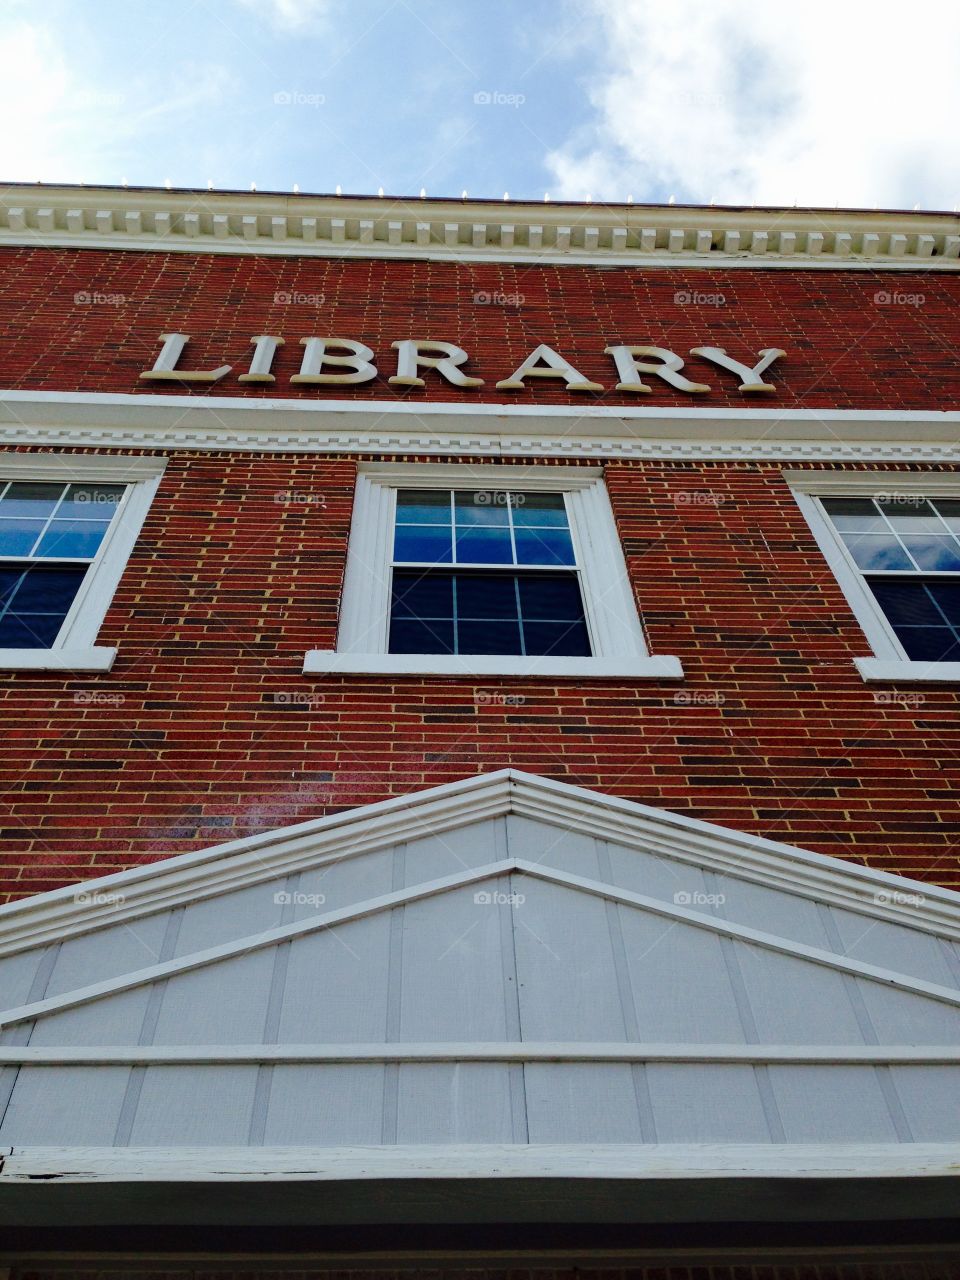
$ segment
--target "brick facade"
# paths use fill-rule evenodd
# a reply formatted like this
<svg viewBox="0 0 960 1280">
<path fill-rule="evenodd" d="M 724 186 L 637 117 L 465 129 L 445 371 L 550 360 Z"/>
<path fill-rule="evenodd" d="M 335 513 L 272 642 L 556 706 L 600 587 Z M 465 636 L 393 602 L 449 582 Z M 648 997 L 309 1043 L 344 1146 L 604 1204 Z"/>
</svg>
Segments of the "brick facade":
<svg viewBox="0 0 960 1280">
<path fill-rule="evenodd" d="M 957 691 L 950 686 L 919 686 L 908 700 L 864 684 L 851 663 L 869 647 L 774 463 L 610 462 L 607 484 L 651 651 L 680 656 L 687 676 L 682 684 L 652 681 L 303 676 L 304 652 L 334 646 L 357 459 L 305 454 L 205 453 L 175 450 L 99 638 L 120 651 L 108 676 L 0 672 L 0 900 L 509 765 L 941 884 L 960 888 Z M 234 381 L 247 365 L 252 334 L 284 334 L 272 394 L 322 398 L 331 391 L 290 387 L 304 334 L 338 333 L 372 345 L 385 375 L 394 371 L 390 340 L 417 334 L 460 342 L 487 383 L 478 398 L 533 402 L 534 394 L 502 396 L 492 389 L 541 340 L 556 346 L 587 375 L 613 386 L 606 342 L 653 342 L 685 354 L 695 344 L 725 345 L 739 359 L 764 346 L 783 346 L 789 355 L 771 376 L 781 389 L 761 405 L 944 409 L 960 390 L 960 280 L 953 276 L 831 271 L 659 271 L 24 249 L 0 249 L 0 381 L 8 388 L 134 392 L 170 329 L 193 333 L 189 367 L 237 366 L 214 394 L 263 395 Z M 700 403 L 750 409 L 730 374 L 690 360 L 715 390 Z M 725 294 L 724 306 L 687 306 L 672 299 L 680 289 Z M 925 294 L 923 306 L 873 304 L 880 288 Z M 476 291 L 523 295 L 519 308 L 471 303 Z M 692 400 L 655 379 L 654 403 L 689 405 Z M 272 302 L 283 292 L 324 295 L 323 307 Z M 432 379 L 421 396 L 466 401 L 472 398 Z M 82 291 L 124 296 L 125 304 L 73 302 Z M 383 377 L 349 395 L 380 398 L 391 393 Z M 577 399 L 541 383 L 536 401 Z M 283 500 L 290 491 L 320 498 L 310 503 Z M 638 402 L 611 392 L 603 402 Z"/>
</svg>

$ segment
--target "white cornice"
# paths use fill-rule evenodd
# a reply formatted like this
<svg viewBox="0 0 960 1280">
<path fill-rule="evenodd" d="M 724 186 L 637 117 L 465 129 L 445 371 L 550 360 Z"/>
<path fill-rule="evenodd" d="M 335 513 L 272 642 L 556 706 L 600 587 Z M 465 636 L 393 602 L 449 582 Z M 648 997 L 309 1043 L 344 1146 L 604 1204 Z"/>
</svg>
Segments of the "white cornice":
<svg viewBox="0 0 960 1280">
<path fill-rule="evenodd" d="M 618 406 L 323 400 L 9 390 L 0 392 L 0 446 L 17 446 L 275 452 L 505 456 L 557 456 L 573 460 L 616 458 L 955 463 L 960 461 L 960 411 L 667 408 Z"/>
<path fill-rule="evenodd" d="M 926 270 L 960 270 L 960 217 L 949 213 L 804 209 L 750 209 L 709 207 L 527 203 L 113 188 L 24 185 L 7 186 L 0 198 L 0 244 L 296 256 L 403 258 L 660 266 Z"/>
<path fill-rule="evenodd" d="M 514 770 L 505 770 L 467 779 L 142 866 L 28 898 L 0 908 L 0 956 L 273 879 L 307 867 L 358 855 L 394 842 L 438 834 L 489 818 L 515 814 L 632 847 L 853 910 L 866 916 L 960 939 L 960 894 L 706 822 Z"/>
</svg>

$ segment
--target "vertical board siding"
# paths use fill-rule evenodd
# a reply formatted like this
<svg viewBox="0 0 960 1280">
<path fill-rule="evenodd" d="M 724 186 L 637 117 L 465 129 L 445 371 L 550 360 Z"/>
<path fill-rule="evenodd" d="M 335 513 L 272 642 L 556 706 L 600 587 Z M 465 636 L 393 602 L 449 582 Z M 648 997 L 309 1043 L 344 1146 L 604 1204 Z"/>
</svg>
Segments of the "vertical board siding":
<svg viewBox="0 0 960 1280">
<path fill-rule="evenodd" d="M 375 1146 L 381 1144 L 384 1079 L 384 1067 L 378 1064 L 360 1065 L 347 1068 L 333 1066 L 277 1066 L 273 1068 L 271 1089 L 263 1138 L 264 1145 Z"/>
<path fill-rule="evenodd" d="M 151 1065 L 146 1070 L 135 1116 L 129 1138 L 129 1146 L 191 1146 L 206 1145 L 239 1146 L 247 1143 L 253 1107 L 257 1076 L 256 1065 L 219 1066 L 212 1070 L 203 1066 L 168 1067 Z"/>
<path fill-rule="evenodd" d="M 397 1142 L 414 1144 L 447 1143 L 507 1143 L 514 1142 L 509 1067 L 499 1064 L 462 1063 L 458 1064 L 403 1065 L 399 1068 Z"/>
<path fill-rule="evenodd" d="M 897 1142 L 898 1135 L 874 1069 L 869 1066 L 822 1066 L 808 1065 L 800 1067 L 770 1065 L 767 1070 L 783 1127 L 785 1140 L 790 1143 L 875 1142 Z"/>
<path fill-rule="evenodd" d="M 708 1142 L 770 1142 L 771 1136 L 752 1066 L 702 1064 L 701 1065 L 651 1064 L 647 1069 L 647 1078 L 659 1141 L 665 1143 Z"/>
<path fill-rule="evenodd" d="M 99 1067 L 89 1066 L 64 1070 L 54 1067 L 25 1067 L 20 1069 L 16 1085 L 0 1129 L 0 1142 L 7 1145 L 52 1146 L 113 1146 L 130 1072 L 128 1067 Z"/>
<path fill-rule="evenodd" d="M 528 1113 L 530 1143 L 554 1143 L 560 1140 L 573 1143 L 642 1143 L 644 1139 L 632 1072 L 629 1065 L 559 1064 L 534 1063 L 526 1065 L 524 1070 Z"/>
<path fill-rule="evenodd" d="M 279 1043 L 376 1043 L 385 1040 L 390 916 L 385 912 L 330 930 L 325 930 L 291 941 L 278 1033 Z"/>
</svg>

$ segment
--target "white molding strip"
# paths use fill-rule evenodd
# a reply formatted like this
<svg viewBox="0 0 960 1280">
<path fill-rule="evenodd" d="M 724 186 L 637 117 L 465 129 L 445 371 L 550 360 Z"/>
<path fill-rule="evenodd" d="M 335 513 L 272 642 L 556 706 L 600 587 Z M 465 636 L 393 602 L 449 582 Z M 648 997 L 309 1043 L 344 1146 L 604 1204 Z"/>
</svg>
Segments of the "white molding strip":
<svg viewBox="0 0 960 1280">
<path fill-rule="evenodd" d="M 425 655 L 380 653 L 361 653 L 348 649 L 343 651 L 311 650 L 305 654 L 303 673 L 308 674 L 425 675 L 432 677 L 470 678 L 479 677 L 516 677 L 542 679 L 571 679 L 681 680 L 684 674 L 679 657 L 665 655 L 557 658 L 546 656 Z"/>
<path fill-rule="evenodd" d="M 854 664 L 864 680 L 870 682 L 944 683 L 951 684 L 960 682 L 960 662 L 945 662 L 915 661 L 899 659 L 887 659 L 875 657 L 854 658 Z"/>
<path fill-rule="evenodd" d="M 822 410 L 796 409 L 563 405 L 280 398 L 19 390 L 0 390 L 0 445 L 328 453 L 507 456 L 557 456 L 576 461 L 619 457 L 746 460 L 959 463 L 960 411 Z"/>
<path fill-rule="evenodd" d="M 383 258 L 645 266 L 839 270 L 954 271 L 960 267 L 960 219 L 955 214 L 934 212 L 579 204 L 390 198 L 37 185 L 7 184 L 0 202 L 0 244 L 295 257 Z"/>
<path fill-rule="evenodd" d="M 87 647 L 68 646 L 60 648 L 39 649 L 16 649 L 0 648 L 0 670 L 77 671 L 107 672 L 111 670 L 117 654 L 116 648 L 91 646 Z"/>
<path fill-rule="evenodd" d="M 466 1145 L 335 1147 L 10 1147 L 0 1150 L 0 1185 L 159 1182 L 184 1183 L 416 1179 L 606 1178 L 652 1180 L 703 1178 L 867 1180 L 885 1178 L 960 1177 L 956 1143 L 905 1143 L 871 1144 L 837 1142 L 814 1144 L 746 1144 Z"/>
<path fill-rule="evenodd" d="M 322 1044 L 78 1046 L 0 1046 L 0 1067 L 13 1065 L 32 1066 L 104 1066 L 290 1064 L 427 1064 L 472 1062 L 483 1063 L 629 1063 L 802 1065 L 935 1065 L 960 1066 L 960 1045 L 778 1045 L 756 1044 L 663 1044 L 568 1042 L 548 1043 L 522 1042 Z"/>
<path fill-rule="evenodd" d="M 960 1008 L 960 991 L 760 930 L 614 886 L 516 858 L 509 858 L 397 891 L 240 938 L 232 939 L 213 947 L 139 969 L 0 1013 L 0 1028 L 34 1020 L 188 972 L 298 938 L 483 881 L 514 873 L 582 892 L 736 940 Z"/>
<path fill-rule="evenodd" d="M 0 956 L 284 876 L 291 872 L 362 854 L 397 841 L 441 834 L 465 825 L 513 813 L 720 872 L 848 909 L 869 917 L 960 940 L 960 893 L 627 800 L 514 770 L 501 770 L 189 853 L 32 896 L 0 907 Z"/>
</svg>

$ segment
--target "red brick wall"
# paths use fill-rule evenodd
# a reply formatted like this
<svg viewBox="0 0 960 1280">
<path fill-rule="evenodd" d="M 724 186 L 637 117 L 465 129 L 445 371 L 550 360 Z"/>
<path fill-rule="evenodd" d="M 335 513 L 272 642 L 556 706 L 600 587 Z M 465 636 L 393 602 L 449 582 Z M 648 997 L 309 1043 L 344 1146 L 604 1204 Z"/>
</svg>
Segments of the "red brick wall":
<svg viewBox="0 0 960 1280">
<path fill-rule="evenodd" d="M 959 694 L 949 686 L 910 687 L 919 705 L 885 702 L 860 678 L 850 659 L 868 652 L 863 636 L 775 465 L 615 463 L 607 469 L 607 483 L 652 650 L 681 657 L 686 683 L 303 676 L 304 651 L 334 645 L 356 462 L 344 457 L 175 453 L 100 635 L 120 652 L 109 675 L 0 672 L 0 891 L 13 897 L 507 765 L 960 888 Z M 274 495 L 290 490 L 321 495 L 324 503 L 277 503 Z M 708 506 L 684 501 L 693 490 L 715 495 Z"/>
<path fill-rule="evenodd" d="M 3 247 L 0 251 L 0 387 L 182 394 L 182 385 L 139 383 L 138 373 L 151 367 L 160 349 L 159 333 L 175 330 L 193 335 L 183 361 L 184 368 L 235 367 L 211 394 L 367 399 L 389 397 L 526 402 L 749 406 L 732 375 L 688 354 L 694 345 L 719 345 L 740 361 L 767 346 L 788 352 L 769 375 L 779 390 L 762 405 L 858 408 L 955 408 L 960 390 L 960 276 L 933 272 L 648 269 L 273 257 Z M 299 369 L 301 336 L 350 336 L 374 348 L 381 374 L 376 381 L 350 389 L 290 386 L 288 378 Z M 471 371 L 487 380 L 480 390 L 456 390 L 431 374 L 424 390 L 396 392 L 385 380 L 396 370 L 391 341 L 411 337 L 452 340 L 471 352 Z M 713 388 L 710 396 L 690 397 L 654 377 L 648 397 L 614 392 L 615 368 L 602 349 L 617 342 L 666 346 L 688 360 L 687 374 Z M 540 380 L 525 392 L 498 393 L 494 388 L 541 341 L 554 346 L 606 391 L 601 395 L 568 394 L 562 383 Z M 251 336 L 264 332 L 285 337 L 274 367 L 278 382 L 266 389 L 236 382 L 249 365 Z M 723 305 L 683 302 L 689 295 L 721 296 Z M 478 301 L 478 297 L 520 299 L 517 305 Z M 877 294 L 913 300 L 879 304 Z"/>
</svg>

